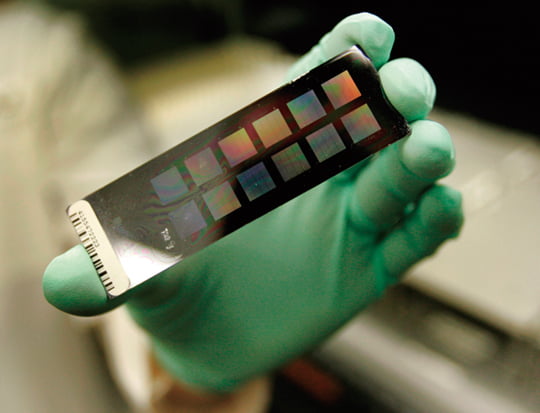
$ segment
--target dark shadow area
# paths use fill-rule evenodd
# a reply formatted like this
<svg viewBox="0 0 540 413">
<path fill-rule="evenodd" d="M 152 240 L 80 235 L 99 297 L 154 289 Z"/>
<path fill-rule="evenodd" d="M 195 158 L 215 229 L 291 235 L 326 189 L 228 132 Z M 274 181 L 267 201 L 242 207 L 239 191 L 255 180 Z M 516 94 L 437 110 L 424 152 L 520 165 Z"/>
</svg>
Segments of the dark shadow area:
<svg viewBox="0 0 540 413">
<path fill-rule="evenodd" d="M 246 34 L 275 41 L 288 51 L 297 54 L 304 53 L 340 20 L 353 13 L 367 11 L 377 14 L 392 25 L 398 35 L 392 57 L 411 56 L 421 62 L 434 77 L 438 87 L 438 104 L 443 107 L 485 119 L 501 125 L 534 133 L 540 133 L 535 111 L 535 97 L 540 90 L 535 52 L 539 38 L 531 5 L 492 3 L 489 8 L 464 2 L 438 3 L 403 3 L 364 1 L 359 5 L 346 1 L 321 2 L 315 3 L 304 0 L 263 2 L 249 1 L 214 2 L 208 1 L 156 1 L 112 2 L 60 0 L 50 0 L 57 7 L 75 9 L 85 15 L 94 33 L 111 51 L 122 65 L 129 67 L 158 57 L 207 44 L 234 34 Z"/>
</svg>

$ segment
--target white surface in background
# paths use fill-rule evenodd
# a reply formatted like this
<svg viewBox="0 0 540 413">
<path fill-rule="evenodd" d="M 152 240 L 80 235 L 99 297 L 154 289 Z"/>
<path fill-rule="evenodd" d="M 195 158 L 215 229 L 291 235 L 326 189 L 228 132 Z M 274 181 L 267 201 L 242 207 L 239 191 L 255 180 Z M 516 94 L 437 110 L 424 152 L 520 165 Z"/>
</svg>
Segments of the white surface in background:
<svg viewBox="0 0 540 413">
<path fill-rule="evenodd" d="M 365 312 L 346 328 L 323 346 L 319 354 L 330 365 L 360 387 L 367 386 L 373 387 L 374 392 L 397 411 L 409 411 L 419 413 L 460 413 L 467 412 L 512 413 L 534 413 L 517 401 L 498 393 L 474 377 L 461 365 L 414 340 L 405 338 L 402 334 L 372 318 Z"/>
<path fill-rule="evenodd" d="M 173 57 L 132 74 L 130 79 L 134 92 L 142 101 L 143 113 L 148 121 L 160 134 L 159 148 L 165 150 L 205 129 L 282 85 L 285 77 L 285 73 L 295 59 L 270 44 L 247 39 L 234 39 L 210 48 Z"/>
<path fill-rule="evenodd" d="M 540 138 L 497 127 L 468 118 L 442 112 L 436 112 L 434 118 L 442 123 L 451 131 L 456 147 L 457 161 L 456 170 L 443 181 L 461 190 L 463 194 L 466 221 L 460 238 L 444 246 L 435 256 L 413 269 L 407 281 L 411 284 L 448 303 L 480 318 L 512 334 L 540 340 Z"/>
</svg>

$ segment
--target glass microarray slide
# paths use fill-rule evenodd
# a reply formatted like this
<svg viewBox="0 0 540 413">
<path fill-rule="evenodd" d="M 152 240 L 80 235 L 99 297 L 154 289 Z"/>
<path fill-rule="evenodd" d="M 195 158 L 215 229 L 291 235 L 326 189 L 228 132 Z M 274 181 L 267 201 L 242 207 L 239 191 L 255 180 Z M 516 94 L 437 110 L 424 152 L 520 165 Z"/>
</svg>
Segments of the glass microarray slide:
<svg viewBox="0 0 540 413">
<path fill-rule="evenodd" d="M 69 206 L 68 215 L 82 243 L 92 260 L 102 284 L 110 298 L 118 296 L 174 265 L 180 265 L 183 260 L 373 154 L 388 145 L 408 135 L 410 130 L 406 121 L 390 104 L 385 97 L 377 72 L 370 61 L 358 47 L 353 47 L 147 162 L 111 183 Z"/>
</svg>

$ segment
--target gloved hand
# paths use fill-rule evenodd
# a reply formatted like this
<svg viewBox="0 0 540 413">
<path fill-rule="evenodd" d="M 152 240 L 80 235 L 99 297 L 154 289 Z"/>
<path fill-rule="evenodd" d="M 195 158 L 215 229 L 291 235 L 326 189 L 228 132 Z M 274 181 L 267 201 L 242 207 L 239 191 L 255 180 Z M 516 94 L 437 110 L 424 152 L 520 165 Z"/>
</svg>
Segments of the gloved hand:
<svg viewBox="0 0 540 413">
<path fill-rule="evenodd" d="M 87 315 L 102 313 L 124 302 L 135 320 L 149 335 L 156 358 L 175 378 L 196 388 L 218 392 L 228 392 L 248 379 L 267 372 L 317 345 L 369 303 L 376 299 L 412 265 L 433 252 L 447 239 L 456 235 L 462 223 L 461 198 L 457 191 L 434 183 L 453 169 L 455 152 L 449 135 L 441 125 L 424 119 L 432 108 L 435 90 L 431 77 L 418 63 L 407 58 L 387 63 L 394 38 L 392 28 L 372 14 L 358 14 L 345 19 L 292 68 L 291 77 L 296 76 L 355 44 L 360 45 L 379 69 L 386 94 L 395 107 L 412 123 L 412 135 L 223 239 L 154 278 L 119 299 L 108 301 L 86 251 L 80 245 L 55 259 L 46 270 L 43 285 L 46 297 L 55 306 L 69 313 Z"/>
</svg>

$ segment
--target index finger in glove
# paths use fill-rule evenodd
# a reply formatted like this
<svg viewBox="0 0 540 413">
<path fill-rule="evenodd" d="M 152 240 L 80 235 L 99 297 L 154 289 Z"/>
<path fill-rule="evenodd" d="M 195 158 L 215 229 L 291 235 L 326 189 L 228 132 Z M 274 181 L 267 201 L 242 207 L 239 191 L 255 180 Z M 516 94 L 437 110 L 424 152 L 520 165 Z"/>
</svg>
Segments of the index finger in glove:
<svg viewBox="0 0 540 413">
<path fill-rule="evenodd" d="M 359 45 L 372 61 L 375 67 L 378 68 L 388 61 L 395 38 L 394 31 L 388 24 L 378 17 L 368 13 L 359 13 L 346 18 L 336 25 L 333 30 L 328 33 L 305 55 L 294 64 L 288 74 L 287 78 L 292 79 L 306 72 L 342 52 L 355 45 Z"/>
</svg>

